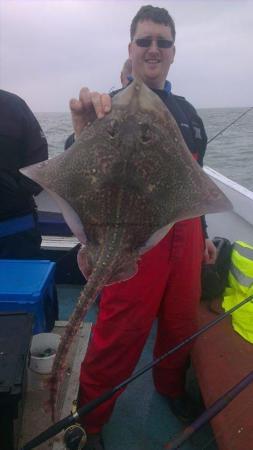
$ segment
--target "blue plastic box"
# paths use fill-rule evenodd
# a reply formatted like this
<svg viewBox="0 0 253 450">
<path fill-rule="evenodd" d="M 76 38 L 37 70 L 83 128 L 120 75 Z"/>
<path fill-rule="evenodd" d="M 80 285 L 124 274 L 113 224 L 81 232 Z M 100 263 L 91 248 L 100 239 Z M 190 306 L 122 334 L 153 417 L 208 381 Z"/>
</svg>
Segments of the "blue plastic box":
<svg viewBox="0 0 253 450">
<path fill-rule="evenodd" d="M 51 331 L 58 316 L 58 307 L 57 296 L 54 279 L 54 275 L 55 263 L 47 260 L 0 260 L 0 312 L 23 312 L 32 313 L 34 318 L 33 329 L 33 334 Z"/>
</svg>

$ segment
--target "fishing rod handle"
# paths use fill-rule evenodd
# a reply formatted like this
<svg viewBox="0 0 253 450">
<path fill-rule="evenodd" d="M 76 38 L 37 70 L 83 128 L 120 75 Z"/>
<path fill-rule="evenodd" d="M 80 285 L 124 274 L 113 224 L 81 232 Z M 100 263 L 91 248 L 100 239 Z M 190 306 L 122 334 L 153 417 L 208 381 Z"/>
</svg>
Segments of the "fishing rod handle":
<svg viewBox="0 0 253 450">
<path fill-rule="evenodd" d="M 64 437 L 64 443 L 66 447 L 67 450 L 82 450 L 87 441 L 87 435 L 84 429 L 80 424 L 77 423 L 70 426 L 65 430 Z"/>
<path fill-rule="evenodd" d="M 75 417 L 71 414 L 50 427 L 30 441 L 19 450 L 31 450 L 35 448 L 44 442 L 57 434 L 61 431 L 69 426 L 76 421 Z"/>
</svg>

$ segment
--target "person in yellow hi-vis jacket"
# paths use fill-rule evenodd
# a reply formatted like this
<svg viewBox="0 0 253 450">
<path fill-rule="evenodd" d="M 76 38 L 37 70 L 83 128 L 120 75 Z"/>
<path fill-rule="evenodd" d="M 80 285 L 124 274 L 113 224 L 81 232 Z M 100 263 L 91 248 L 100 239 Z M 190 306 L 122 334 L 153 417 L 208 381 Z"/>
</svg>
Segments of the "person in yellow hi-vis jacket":
<svg viewBox="0 0 253 450">
<path fill-rule="evenodd" d="M 245 242 L 240 241 L 236 241 L 233 246 L 231 257 L 231 261 L 228 279 L 228 286 L 225 290 L 222 305 L 226 312 L 228 310 L 240 302 L 245 298 L 253 294 L 253 246 Z M 253 300 L 243 306 L 236 311 L 232 313 L 232 323 L 234 330 L 240 334 L 243 338 L 252 343 L 253 343 Z"/>
</svg>

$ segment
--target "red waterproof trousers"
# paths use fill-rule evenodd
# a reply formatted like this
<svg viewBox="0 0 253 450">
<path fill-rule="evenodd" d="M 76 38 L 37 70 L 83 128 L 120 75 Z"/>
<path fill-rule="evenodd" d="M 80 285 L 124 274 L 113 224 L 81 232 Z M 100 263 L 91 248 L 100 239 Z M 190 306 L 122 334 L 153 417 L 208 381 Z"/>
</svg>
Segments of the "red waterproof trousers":
<svg viewBox="0 0 253 450">
<path fill-rule="evenodd" d="M 158 318 L 157 333 L 153 356 L 158 357 L 196 331 L 197 323 L 197 309 L 200 297 L 200 275 L 204 246 L 203 235 L 200 218 L 178 222 L 159 243 L 142 257 L 139 263 L 139 271 L 132 279 L 106 287 L 102 293 L 97 321 L 93 328 L 87 352 L 81 367 L 79 401 L 80 407 L 118 384 L 131 375 L 137 363 L 155 318 Z M 184 394 L 185 374 L 189 359 L 190 344 L 163 361 L 153 369 L 153 377 L 156 388 L 159 393 L 173 397 Z M 99 432 L 111 415 L 117 395 L 97 408 L 83 419 L 86 429 L 90 433 Z"/>
</svg>

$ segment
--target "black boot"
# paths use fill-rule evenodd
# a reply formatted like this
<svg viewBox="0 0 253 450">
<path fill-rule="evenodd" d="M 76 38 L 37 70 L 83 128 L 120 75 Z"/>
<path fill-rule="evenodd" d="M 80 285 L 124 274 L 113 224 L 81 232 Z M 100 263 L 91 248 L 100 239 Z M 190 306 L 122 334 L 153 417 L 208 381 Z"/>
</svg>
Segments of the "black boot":
<svg viewBox="0 0 253 450">
<path fill-rule="evenodd" d="M 199 404 L 191 398 L 187 393 L 183 395 L 175 398 L 167 397 L 168 402 L 172 413 L 181 421 L 185 423 L 190 423 L 194 421 L 203 411 L 203 409 L 200 404 Z"/>
<path fill-rule="evenodd" d="M 101 433 L 98 433 L 94 434 L 87 434 L 87 441 L 85 445 L 82 450 L 105 450 L 104 442 L 103 441 L 102 435 Z"/>
</svg>

